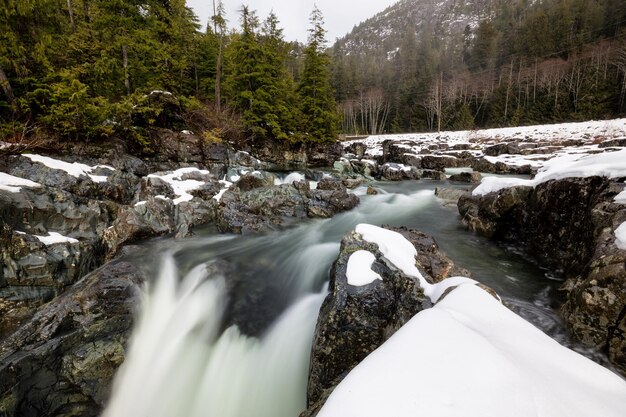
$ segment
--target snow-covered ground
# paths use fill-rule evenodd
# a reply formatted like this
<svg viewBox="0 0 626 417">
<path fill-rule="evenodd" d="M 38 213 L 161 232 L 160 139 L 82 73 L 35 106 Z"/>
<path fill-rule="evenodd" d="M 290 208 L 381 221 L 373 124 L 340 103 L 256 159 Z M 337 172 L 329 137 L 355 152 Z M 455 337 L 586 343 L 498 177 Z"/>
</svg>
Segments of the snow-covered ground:
<svg viewBox="0 0 626 417">
<path fill-rule="evenodd" d="M 484 178 L 479 186 L 472 191 L 473 195 L 483 195 L 506 188 L 519 185 L 535 186 L 541 183 L 552 180 L 575 177 L 603 176 L 609 178 L 617 178 L 626 177 L 626 147 L 619 150 L 597 154 L 567 154 L 558 156 L 546 161 L 542 167 L 533 179 L 525 179 L 501 177 L 490 177 Z M 620 193 L 615 200 L 621 199 L 620 195 L 625 193 Z"/>
<path fill-rule="evenodd" d="M 564 140 L 578 140 L 592 147 L 605 140 L 626 137 L 626 119 L 616 119 L 604 121 L 592 121 L 573 123 L 492 129 L 446 132 L 370 136 L 366 138 L 347 142 L 343 142 L 346 146 L 356 142 L 365 143 L 368 148 L 366 155 L 374 156 L 382 155 L 382 143 L 388 139 L 399 143 L 408 142 L 406 146 L 407 152 L 418 154 L 423 150 L 427 150 L 434 145 L 445 144 L 451 147 L 455 145 L 468 145 L 474 150 L 480 152 L 483 148 L 497 143 L 509 141 L 518 141 L 522 144 L 534 144 L 544 142 L 554 142 Z"/>
</svg>

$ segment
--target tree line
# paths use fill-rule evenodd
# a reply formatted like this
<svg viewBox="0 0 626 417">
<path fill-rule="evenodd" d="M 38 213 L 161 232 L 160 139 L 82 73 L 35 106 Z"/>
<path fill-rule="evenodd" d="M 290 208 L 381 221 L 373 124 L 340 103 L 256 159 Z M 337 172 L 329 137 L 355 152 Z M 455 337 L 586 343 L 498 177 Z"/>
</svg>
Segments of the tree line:
<svg viewBox="0 0 626 417">
<path fill-rule="evenodd" d="M 32 136 L 50 135 L 63 140 L 98 140 L 118 135 L 146 144 L 151 127 L 181 128 L 191 125 L 206 131 L 205 137 L 214 140 L 224 139 L 230 128 L 245 136 L 276 140 L 319 141 L 335 139 L 338 126 L 338 120 L 330 76 L 330 59 L 326 53 L 326 42 L 322 13 L 316 8 L 311 15 L 309 41 L 305 46 L 284 41 L 279 21 L 273 13 L 261 21 L 254 10 L 244 5 L 240 12 L 240 28 L 228 32 L 222 1 L 213 1 L 214 13 L 205 31 L 201 31 L 198 19 L 182 0 L 2 0 L 0 10 L 0 136 L 5 140 L 20 141 Z"/>
<path fill-rule="evenodd" d="M 547 0 L 540 2 L 494 0 L 492 14 L 475 25 L 467 25 L 463 33 L 447 34 L 438 23 L 424 22 L 418 34 L 414 26 L 402 27 L 395 34 L 396 49 L 389 51 L 383 49 L 351 50 L 345 40 L 338 40 L 333 49 L 333 79 L 345 131 L 354 134 L 511 126 L 615 117 L 626 114 L 626 4 L 616 0 Z"/>
<path fill-rule="evenodd" d="M 541 2 L 490 0 L 489 16 L 460 33 L 447 34 L 438 22 L 422 22 L 418 33 L 414 25 L 399 26 L 392 35 L 396 47 L 349 49 L 341 40 L 327 49 L 322 15 L 316 8 L 311 15 L 308 43 L 287 42 L 274 13 L 262 20 L 249 6 L 241 7 L 238 29 L 229 31 L 221 1 L 213 1 L 213 14 L 204 31 L 184 0 L 0 0 L 0 141 L 23 141 L 44 136 L 59 140 L 100 140 L 118 136 L 147 147 L 154 128 L 190 129 L 210 140 L 257 138 L 263 140 L 319 141 L 334 140 L 339 130 L 351 134 L 371 134 L 545 123 L 611 117 L 626 114 L 626 7 L 621 0 L 545 0 Z"/>
</svg>

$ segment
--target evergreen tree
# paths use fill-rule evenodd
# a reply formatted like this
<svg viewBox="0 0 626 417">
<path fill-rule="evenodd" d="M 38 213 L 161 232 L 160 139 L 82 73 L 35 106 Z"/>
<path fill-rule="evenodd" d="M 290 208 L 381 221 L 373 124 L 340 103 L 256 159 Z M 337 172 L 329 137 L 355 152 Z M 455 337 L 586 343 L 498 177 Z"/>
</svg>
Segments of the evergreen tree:
<svg viewBox="0 0 626 417">
<path fill-rule="evenodd" d="M 325 31 L 323 27 L 323 18 L 319 9 L 315 7 L 310 18 L 311 28 L 309 32 L 309 38 L 305 53 L 304 67 L 298 91 L 300 99 L 302 115 L 302 131 L 313 140 L 321 141 L 336 140 L 338 122 L 337 109 L 330 81 L 330 59 L 325 50 Z"/>
</svg>

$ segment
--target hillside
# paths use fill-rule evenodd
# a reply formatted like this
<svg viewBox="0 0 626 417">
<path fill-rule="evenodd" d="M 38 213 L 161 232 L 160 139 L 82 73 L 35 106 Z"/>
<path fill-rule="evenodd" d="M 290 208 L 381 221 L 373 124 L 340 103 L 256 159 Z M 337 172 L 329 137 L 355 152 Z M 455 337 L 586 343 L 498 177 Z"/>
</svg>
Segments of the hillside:
<svg viewBox="0 0 626 417">
<path fill-rule="evenodd" d="M 343 130 L 348 133 L 372 133 L 471 128 L 572 121 L 621 116 L 625 112 L 626 48 L 624 29 L 626 22 L 626 5 L 614 0 L 585 1 L 581 0 L 512 1 L 492 0 L 403 0 L 358 25 L 348 34 L 336 42 L 332 49 L 336 98 L 343 112 Z"/>
</svg>

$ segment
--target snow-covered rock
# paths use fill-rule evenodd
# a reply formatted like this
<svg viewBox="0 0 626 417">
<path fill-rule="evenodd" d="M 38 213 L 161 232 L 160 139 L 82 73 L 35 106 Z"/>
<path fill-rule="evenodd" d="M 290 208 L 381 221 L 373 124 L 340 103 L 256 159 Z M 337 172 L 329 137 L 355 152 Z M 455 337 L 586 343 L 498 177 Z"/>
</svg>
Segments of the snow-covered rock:
<svg viewBox="0 0 626 417">
<path fill-rule="evenodd" d="M 319 413 L 319 417 L 415 416 L 420 415 L 435 417 L 501 417 L 587 417 L 592 416 L 623 417 L 626 409 L 626 382 L 608 370 L 559 344 L 508 309 L 480 288 L 465 284 L 457 288 L 432 308 L 419 313 L 353 370 L 334 390 Z"/>
</svg>

